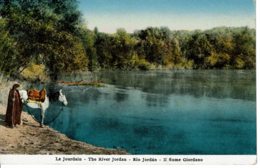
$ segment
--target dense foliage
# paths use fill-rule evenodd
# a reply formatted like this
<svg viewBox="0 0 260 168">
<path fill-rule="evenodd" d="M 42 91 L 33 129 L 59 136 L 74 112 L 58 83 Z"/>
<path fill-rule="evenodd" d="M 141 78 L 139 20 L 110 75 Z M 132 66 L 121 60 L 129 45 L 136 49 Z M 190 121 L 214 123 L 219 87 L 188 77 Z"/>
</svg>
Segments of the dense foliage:
<svg viewBox="0 0 260 168">
<path fill-rule="evenodd" d="M 48 73 L 54 80 L 61 72 L 70 72 L 81 70 L 112 69 L 117 69 L 128 70 L 135 69 L 146 70 L 156 68 L 179 69 L 254 69 L 256 60 L 256 48 L 255 29 L 250 29 L 246 27 L 234 28 L 222 27 L 204 31 L 172 31 L 165 27 L 159 28 L 148 27 L 144 30 L 140 30 L 130 34 L 123 29 L 119 29 L 116 33 L 110 34 L 99 32 L 97 28 L 92 31 L 83 26 L 81 15 L 77 8 L 77 0 L 0 0 L 0 71 L 9 74 L 19 74 L 32 63 L 37 64 L 44 64 L 48 71 Z"/>
<path fill-rule="evenodd" d="M 135 68 L 142 69 L 156 68 L 179 69 L 251 69 L 255 68 L 256 57 L 255 29 L 250 29 L 246 27 L 232 28 L 222 27 L 204 31 L 171 31 L 167 28 L 153 28 L 151 27 L 144 30 L 137 31 L 132 34 L 128 34 L 120 28 L 117 33 L 113 34 L 96 33 L 95 44 L 96 55 L 99 65 L 103 68 L 108 68 L 131 69 Z"/>
<path fill-rule="evenodd" d="M 6 60 L 7 64 L 2 62 L 1 61 L 2 71 L 9 73 L 14 73 L 13 67 L 21 71 L 29 65 L 31 61 L 33 61 L 39 64 L 44 64 L 48 67 L 49 73 L 54 79 L 60 72 L 72 71 L 86 68 L 87 61 L 86 52 L 79 36 L 78 35 L 80 23 L 80 13 L 77 9 L 76 2 L 75 0 L 5 0 L 1 2 L 1 27 L 5 27 L 5 29 L 1 29 L 1 34 L 7 34 L 10 42 L 9 43 L 13 42 L 13 45 L 9 44 L 5 44 L 11 48 L 7 49 L 16 53 L 15 55 L 8 52 L 2 52 L 1 59 Z"/>
</svg>

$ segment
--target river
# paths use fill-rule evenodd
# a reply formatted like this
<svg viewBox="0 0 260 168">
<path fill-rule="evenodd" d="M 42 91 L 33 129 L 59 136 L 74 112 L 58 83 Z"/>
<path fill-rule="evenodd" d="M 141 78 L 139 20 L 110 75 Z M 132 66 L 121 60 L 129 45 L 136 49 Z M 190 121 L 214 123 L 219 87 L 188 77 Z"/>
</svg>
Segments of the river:
<svg viewBox="0 0 260 168">
<path fill-rule="evenodd" d="M 105 87 L 75 86 L 61 86 L 67 97 L 69 103 L 67 107 L 62 107 L 58 104 L 52 104 L 46 113 L 46 124 L 55 129 L 67 135 L 68 137 L 98 146 L 110 148 L 122 148 L 133 154 L 240 154 L 256 154 L 256 75 L 255 71 L 221 70 L 177 70 L 173 71 L 150 71 L 146 72 L 134 71 L 117 71 L 99 72 L 91 75 L 92 79 L 104 81 Z M 62 80 L 69 80 L 88 79 L 91 77 L 87 74 L 78 76 L 63 76 Z"/>
</svg>

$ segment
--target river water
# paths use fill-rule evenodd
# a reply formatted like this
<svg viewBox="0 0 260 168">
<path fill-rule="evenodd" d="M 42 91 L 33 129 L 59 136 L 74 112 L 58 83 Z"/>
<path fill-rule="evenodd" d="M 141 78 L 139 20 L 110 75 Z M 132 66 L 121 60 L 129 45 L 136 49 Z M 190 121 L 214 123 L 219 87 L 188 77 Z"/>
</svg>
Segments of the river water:
<svg viewBox="0 0 260 168">
<path fill-rule="evenodd" d="M 122 148 L 133 154 L 256 154 L 256 76 L 255 71 L 210 70 L 180 70 L 178 71 L 155 71 L 141 72 L 137 71 L 125 72 L 119 71 L 101 72 L 91 75 L 91 79 L 100 80 L 106 83 L 104 87 L 76 86 L 58 86 L 62 87 L 69 103 L 65 108 L 56 103 L 52 103 L 46 114 L 46 124 L 71 138 L 89 143 L 98 146 L 110 148 Z M 67 80 L 90 79 L 89 73 L 78 76 L 64 76 L 62 80 Z"/>
</svg>

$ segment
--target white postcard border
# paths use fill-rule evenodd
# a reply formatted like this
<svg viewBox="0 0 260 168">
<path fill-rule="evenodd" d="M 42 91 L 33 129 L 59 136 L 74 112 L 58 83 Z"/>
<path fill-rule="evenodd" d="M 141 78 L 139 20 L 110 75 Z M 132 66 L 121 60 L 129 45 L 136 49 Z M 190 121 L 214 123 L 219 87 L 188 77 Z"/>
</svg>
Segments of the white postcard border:
<svg viewBox="0 0 260 168">
<path fill-rule="evenodd" d="M 253 165 L 257 164 L 257 155 L 0 155 L 0 162 L 2 165 L 9 164 L 24 164 L 22 163 L 31 164 L 44 164 L 67 165 L 217 165 Z"/>
</svg>

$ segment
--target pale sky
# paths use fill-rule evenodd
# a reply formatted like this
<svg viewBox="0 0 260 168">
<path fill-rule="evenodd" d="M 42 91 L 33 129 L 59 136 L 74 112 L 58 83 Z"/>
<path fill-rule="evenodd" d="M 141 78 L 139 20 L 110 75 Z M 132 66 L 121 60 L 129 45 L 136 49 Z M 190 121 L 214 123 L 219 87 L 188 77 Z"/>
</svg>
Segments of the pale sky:
<svg viewBox="0 0 260 168">
<path fill-rule="evenodd" d="M 225 26 L 237 27 L 242 26 L 248 26 L 255 29 L 255 21 L 256 17 L 255 4 L 254 0 L 79 0 L 79 7 L 83 15 L 83 17 L 89 29 L 94 29 L 94 27 L 98 27 L 99 31 L 109 33 L 114 33 L 119 28 L 123 28 L 130 32 L 152 26 L 153 27 L 168 27 L 172 30 L 180 30 L 209 29 L 214 27 Z"/>
</svg>

